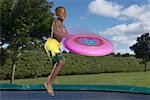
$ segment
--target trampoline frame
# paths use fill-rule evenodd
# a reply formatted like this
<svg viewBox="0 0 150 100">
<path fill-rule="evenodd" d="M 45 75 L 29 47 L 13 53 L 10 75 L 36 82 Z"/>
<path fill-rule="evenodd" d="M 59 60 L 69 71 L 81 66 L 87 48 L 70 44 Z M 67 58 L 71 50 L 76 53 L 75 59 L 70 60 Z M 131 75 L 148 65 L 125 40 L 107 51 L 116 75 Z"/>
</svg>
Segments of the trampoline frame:
<svg viewBox="0 0 150 100">
<path fill-rule="evenodd" d="M 133 86 L 119 85 L 53 85 L 53 89 L 57 91 L 103 91 L 110 92 L 108 91 L 113 92 L 122 92 L 131 93 L 146 94 L 150 94 L 150 88 L 148 87 Z M 17 90 L 15 91 L 19 90 L 17 91 L 36 91 L 40 90 L 44 91 L 46 90 L 44 86 L 45 85 L 40 84 L 32 85 L 24 85 L 8 84 L 0 84 L 0 91 L 4 91 L 8 90 L 11 91 Z"/>
</svg>

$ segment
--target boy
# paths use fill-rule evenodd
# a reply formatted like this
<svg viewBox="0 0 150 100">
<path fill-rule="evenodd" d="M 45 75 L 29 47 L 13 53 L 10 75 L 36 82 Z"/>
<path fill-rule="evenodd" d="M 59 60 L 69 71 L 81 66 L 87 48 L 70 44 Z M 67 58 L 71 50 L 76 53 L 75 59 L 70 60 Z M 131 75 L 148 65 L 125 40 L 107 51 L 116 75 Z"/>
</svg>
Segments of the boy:
<svg viewBox="0 0 150 100">
<path fill-rule="evenodd" d="M 46 41 L 45 45 L 45 49 L 49 57 L 52 56 L 51 59 L 52 57 L 51 61 L 52 59 L 52 63 L 54 67 L 49 77 L 47 82 L 44 83 L 45 86 L 48 92 L 51 96 L 54 96 L 54 92 L 52 86 L 52 84 L 55 78 L 58 74 L 62 68 L 64 66 L 65 62 L 61 53 L 59 49 L 61 44 L 62 43 L 58 43 L 61 42 L 63 38 L 67 38 L 71 36 L 71 35 L 68 34 L 66 29 L 63 24 L 64 20 L 66 16 L 66 11 L 64 7 L 60 6 L 61 7 L 57 7 L 55 10 L 55 14 L 57 18 L 54 22 L 52 26 L 52 32 L 51 37 L 55 38 L 54 39 L 50 38 Z M 56 45 L 52 46 L 53 45 L 50 45 L 51 47 L 49 50 L 48 47 L 51 41 L 52 42 Z M 56 49 L 58 50 L 53 50 L 57 52 L 52 52 L 51 48 L 52 49 Z M 56 39 L 57 41 L 54 40 Z M 57 47 L 54 46 L 56 46 L 57 44 Z"/>
</svg>

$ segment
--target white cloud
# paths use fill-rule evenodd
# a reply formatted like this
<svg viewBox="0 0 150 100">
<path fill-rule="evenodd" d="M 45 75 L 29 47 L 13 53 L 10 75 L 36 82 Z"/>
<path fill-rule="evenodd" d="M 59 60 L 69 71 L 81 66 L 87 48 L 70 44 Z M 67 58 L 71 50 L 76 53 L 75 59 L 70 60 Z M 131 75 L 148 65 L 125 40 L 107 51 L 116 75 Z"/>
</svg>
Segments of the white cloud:
<svg viewBox="0 0 150 100">
<path fill-rule="evenodd" d="M 136 41 L 137 37 L 146 32 L 150 32 L 150 26 L 149 24 L 145 24 L 145 22 L 141 23 L 143 22 L 139 22 L 137 23 L 133 23 L 126 25 L 127 24 L 122 24 L 114 26 L 114 27 L 108 28 L 104 31 L 99 33 L 105 35 L 112 37 L 111 38 L 111 39 L 114 43 L 118 42 L 119 43 L 127 46 L 128 47 L 136 43 Z"/>
<path fill-rule="evenodd" d="M 121 42 L 119 41 L 124 41 L 128 39 L 127 36 L 119 35 L 117 36 L 113 36 L 112 39 L 114 41 Z"/>
<path fill-rule="evenodd" d="M 116 48 L 115 51 L 126 52 L 127 50 L 131 52 L 130 48 L 129 50 L 129 46 L 130 46 L 137 42 L 136 41 L 137 37 L 144 33 L 149 32 L 150 32 L 150 2 L 147 2 L 147 4 L 141 5 L 134 4 L 127 7 L 124 6 L 120 4 L 118 4 L 112 0 L 113 1 L 103 0 L 95 0 L 91 2 L 88 7 L 89 7 L 89 11 L 94 14 L 102 16 L 111 17 L 121 20 L 125 20 L 132 19 L 130 24 L 124 24 L 114 25 L 116 26 L 105 28 L 107 29 L 99 33 L 104 35 L 106 35 L 112 38 L 111 39 Z M 122 44 L 126 46 L 127 49 L 119 49 L 115 46 L 118 46 L 118 44 Z"/>
<path fill-rule="evenodd" d="M 104 33 L 106 34 L 106 33 L 110 35 L 117 35 L 121 34 L 132 35 L 143 33 L 148 32 L 150 32 L 150 23 L 146 21 L 142 21 L 144 22 L 134 22 L 130 24 L 123 24 L 117 25 L 113 27 L 109 28 L 107 28 L 107 31 L 106 29 Z"/>
<path fill-rule="evenodd" d="M 132 37 L 124 35 L 115 35 L 117 36 L 112 36 L 112 40 L 114 43 L 118 43 L 123 44 L 129 47 L 130 46 L 134 44 L 135 42 L 136 44 L 136 40 L 135 37 Z"/>
<path fill-rule="evenodd" d="M 150 4 L 145 5 L 141 6 L 135 5 L 136 4 L 129 6 L 129 7 L 124 9 L 122 12 L 122 16 L 125 16 L 133 19 L 136 20 L 146 21 L 149 20 L 150 16 Z"/>
<path fill-rule="evenodd" d="M 100 15 L 108 17 L 112 17 L 120 19 L 132 18 L 134 20 L 144 20 L 144 21 L 149 19 L 150 17 L 150 2 L 147 3 L 149 4 L 138 6 L 140 5 L 133 4 L 135 5 L 130 5 L 130 6 L 125 8 L 123 5 L 115 3 L 116 2 L 112 2 L 107 0 L 95 0 L 91 2 L 88 7 L 90 12 L 97 15 Z"/>
<path fill-rule="evenodd" d="M 118 4 L 112 2 L 108 2 L 105 0 L 94 0 L 96 1 L 92 1 L 89 5 L 88 8 L 89 6 L 89 11 L 94 14 L 107 16 L 108 17 L 116 17 L 120 16 L 120 12 L 122 8 L 122 5 L 118 5 Z"/>
<path fill-rule="evenodd" d="M 113 43 L 113 44 L 117 45 L 119 42 L 120 46 L 121 44 L 126 46 L 126 49 L 127 47 L 126 52 L 127 50 L 128 49 L 131 53 L 131 49 L 130 51 L 129 47 L 136 43 L 136 41 L 137 37 L 138 37 L 142 34 L 148 32 L 150 32 L 150 22 L 149 24 L 146 22 L 140 22 L 136 23 L 133 23 L 129 24 L 125 25 L 127 24 L 122 24 L 114 26 L 114 27 L 108 28 L 104 31 L 99 33 L 105 35 L 103 36 L 107 35 L 107 37 L 109 36 Z M 117 48 L 118 47 L 115 47 L 115 51 Z M 124 51 L 119 51 L 122 52 Z"/>
</svg>

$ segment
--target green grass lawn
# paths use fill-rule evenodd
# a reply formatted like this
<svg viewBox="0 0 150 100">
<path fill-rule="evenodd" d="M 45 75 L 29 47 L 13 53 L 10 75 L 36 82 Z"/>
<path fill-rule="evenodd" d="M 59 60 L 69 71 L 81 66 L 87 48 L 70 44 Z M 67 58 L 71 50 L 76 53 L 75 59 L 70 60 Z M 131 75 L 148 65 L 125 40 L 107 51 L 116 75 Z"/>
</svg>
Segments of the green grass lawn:
<svg viewBox="0 0 150 100">
<path fill-rule="evenodd" d="M 98 74 L 82 75 L 74 75 L 62 76 L 58 76 L 57 79 L 59 82 L 59 84 L 87 84 L 85 85 L 93 84 L 97 84 L 97 85 L 101 84 L 105 84 L 122 85 L 139 86 L 150 87 L 150 71 L 146 72 L 138 72 L 122 73 L 106 73 Z M 41 78 L 27 79 L 19 79 L 15 80 L 15 84 L 43 84 L 46 80 L 47 82 L 47 78 L 45 77 Z M 0 83 L 9 83 L 9 81 L 3 80 L 1 80 Z"/>
</svg>

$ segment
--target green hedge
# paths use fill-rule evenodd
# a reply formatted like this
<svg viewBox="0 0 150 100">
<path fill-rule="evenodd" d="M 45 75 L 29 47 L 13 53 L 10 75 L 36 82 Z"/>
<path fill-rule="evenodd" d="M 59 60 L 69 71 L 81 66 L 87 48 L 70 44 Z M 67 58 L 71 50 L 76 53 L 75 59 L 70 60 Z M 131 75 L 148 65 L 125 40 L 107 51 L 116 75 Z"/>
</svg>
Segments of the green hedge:
<svg viewBox="0 0 150 100">
<path fill-rule="evenodd" d="M 60 73 L 60 75 L 64 75 L 83 74 L 89 74 L 102 73 L 106 73 L 113 72 L 111 73 L 118 72 L 127 72 L 144 71 L 144 66 L 143 64 L 139 64 L 140 60 L 141 59 L 137 59 L 134 57 L 115 57 L 111 56 L 99 57 L 90 57 L 73 54 L 72 53 L 68 54 L 64 53 L 63 55 L 64 55 L 66 62 L 65 66 L 64 67 Z M 18 60 L 17 59 L 15 78 L 29 78 L 44 77 L 49 75 L 53 67 L 52 67 L 50 62 L 47 56 L 44 51 L 45 50 L 33 50 L 31 51 L 24 51 L 24 52 Z M 6 63 L 0 68 L 0 80 L 6 79 L 10 79 L 11 75 L 11 64 L 10 59 L 7 59 Z M 147 70 L 150 70 L 150 66 L 148 66 Z"/>
</svg>

